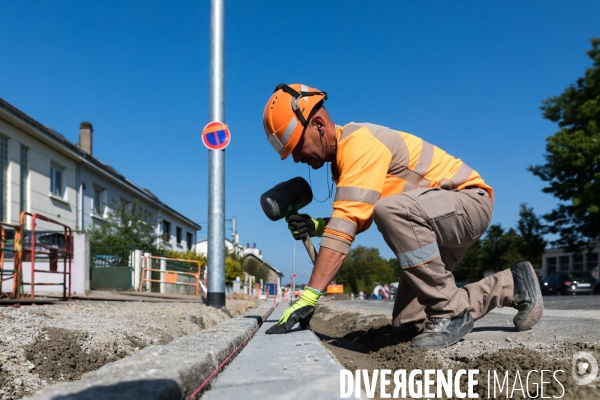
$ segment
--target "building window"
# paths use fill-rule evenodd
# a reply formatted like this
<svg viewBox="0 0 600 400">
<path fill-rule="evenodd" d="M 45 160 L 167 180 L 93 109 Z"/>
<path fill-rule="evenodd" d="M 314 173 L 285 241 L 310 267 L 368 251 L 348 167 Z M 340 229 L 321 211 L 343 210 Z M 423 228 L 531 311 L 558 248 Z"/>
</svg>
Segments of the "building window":
<svg viewBox="0 0 600 400">
<path fill-rule="evenodd" d="M 64 196 L 64 188 L 63 169 L 59 167 L 53 165 L 51 168 L 51 194 L 55 196 L 63 198 Z"/>
<path fill-rule="evenodd" d="M 573 257 L 573 270 L 576 271 L 583 271 L 584 269 L 584 261 L 583 254 L 574 254 Z"/>
<path fill-rule="evenodd" d="M 557 272 L 557 261 L 556 257 L 550 257 L 546 259 L 547 265 L 547 270 L 548 274 L 552 274 Z"/>
<path fill-rule="evenodd" d="M 93 186 L 93 213 L 97 216 L 104 217 L 105 211 L 105 190 L 97 186 Z"/>
<path fill-rule="evenodd" d="M 182 241 L 182 228 L 178 227 L 176 227 L 176 243 L 179 245 L 181 245 Z"/>
<path fill-rule="evenodd" d="M 28 148 L 22 145 L 21 144 L 20 159 L 20 211 L 27 211 L 27 188 L 28 166 Z"/>
<path fill-rule="evenodd" d="M 168 221 L 163 219 L 162 224 L 162 237 L 164 241 L 169 242 L 171 241 L 171 223 Z"/>
<path fill-rule="evenodd" d="M 568 272 L 569 270 L 569 257 L 568 255 L 566 256 L 560 256 L 559 259 L 559 271 L 564 272 Z"/>
<path fill-rule="evenodd" d="M 589 253 L 588 254 L 588 266 L 587 270 L 589 271 L 593 271 L 594 269 L 598 267 L 598 252 L 591 252 Z"/>
<path fill-rule="evenodd" d="M 192 233 L 188 232 L 186 232 L 186 240 L 187 250 L 190 251 L 192 250 L 193 242 L 193 238 Z"/>
<path fill-rule="evenodd" d="M 6 221 L 7 211 L 7 194 L 8 160 L 8 138 L 0 135 L 0 198 L 2 202 L 2 206 L 0 208 L 0 221 Z"/>
</svg>

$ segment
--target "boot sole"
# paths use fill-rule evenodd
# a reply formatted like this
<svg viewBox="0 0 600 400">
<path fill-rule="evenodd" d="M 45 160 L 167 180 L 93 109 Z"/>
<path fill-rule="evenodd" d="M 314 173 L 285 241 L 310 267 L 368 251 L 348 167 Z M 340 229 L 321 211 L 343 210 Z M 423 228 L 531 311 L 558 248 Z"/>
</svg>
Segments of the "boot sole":
<svg viewBox="0 0 600 400">
<path fill-rule="evenodd" d="M 471 332 L 474 327 L 474 321 L 471 319 L 467 324 L 463 326 L 459 333 L 452 338 L 452 340 L 445 344 L 441 345 L 422 345 L 411 343 L 410 348 L 439 349 L 445 348 L 453 345 L 460 341 L 465 336 Z"/>
<path fill-rule="evenodd" d="M 527 262 L 529 272 L 526 276 L 526 286 L 531 297 L 535 296 L 536 301 L 529 310 L 528 314 L 524 321 L 520 325 L 515 318 L 513 322 L 518 332 L 521 331 L 530 330 L 541 319 L 544 308 L 541 290 L 534 270 L 531 264 Z M 528 289 L 533 288 L 533 291 Z"/>
</svg>

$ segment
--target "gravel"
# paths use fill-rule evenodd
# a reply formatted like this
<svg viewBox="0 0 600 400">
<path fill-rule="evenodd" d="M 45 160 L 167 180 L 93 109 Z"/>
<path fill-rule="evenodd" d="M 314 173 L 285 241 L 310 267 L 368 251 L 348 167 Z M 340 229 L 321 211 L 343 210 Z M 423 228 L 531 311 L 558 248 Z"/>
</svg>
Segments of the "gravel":
<svg viewBox="0 0 600 400">
<path fill-rule="evenodd" d="M 99 368 L 109 362 L 137 353 L 148 345 L 166 344 L 177 338 L 199 332 L 256 307 L 253 300 L 228 300 L 226 309 L 216 309 L 197 303 L 184 303 L 170 302 L 158 303 L 136 302 L 106 302 L 76 301 L 51 305 L 0 308 L 0 400 L 19 399 L 56 382 L 77 380 L 85 373 Z"/>
</svg>

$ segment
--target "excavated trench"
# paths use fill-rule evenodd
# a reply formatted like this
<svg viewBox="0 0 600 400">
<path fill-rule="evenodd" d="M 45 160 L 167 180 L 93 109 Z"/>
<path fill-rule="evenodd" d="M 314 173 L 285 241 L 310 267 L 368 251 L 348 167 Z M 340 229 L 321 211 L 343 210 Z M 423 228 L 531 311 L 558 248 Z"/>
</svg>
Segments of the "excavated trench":
<svg viewBox="0 0 600 400">
<path fill-rule="evenodd" d="M 204 330 L 256 307 L 254 300 L 228 300 L 227 308 L 218 310 L 196 303 L 95 302 L 72 302 L 54 305 L 0 308 L 0 400 L 19 399 L 55 383 L 79 380 L 85 373 L 96 370 L 106 364 L 137 353 L 146 346 L 166 344 L 177 338 Z"/>
<path fill-rule="evenodd" d="M 356 313 L 336 314 L 326 307 L 319 307 L 311 322 L 312 328 L 326 346 L 346 369 L 353 371 L 360 369 L 369 371 L 370 377 L 375 369 L 405 370 L 409 373 L 415 369 L 438 369 L 443 370 L 478 369 L 480 382 L 475 388 L 479 398 L 493 398 L 493 390 L 488 397 L 487 375 L 489 370 L 493 381 L 494 371 L 503 376 L 508 372 L 509 390 L 501 395 L 497 387 L 496 398 L 535 398 L 540 382 L 540 376 L 533 373 L 527 384 L 525 378 L 530 370 L 538 370 L 565 371 L 556 375 L 556 379 L 545 377 L 544 397 L 571 399 L 600 399 L 600 388 L 597 380 L 589 385 L 581 386 L 574 383 L 571 375 L 573 354 L 580 351 L 588 352 L 600 361 L 600 344 L 578 343 L 563 342 L 557 345 L 530 345 L 526 343 L 507 343 L 506 347 L 482 343 L 461 343 L 446 349 L 436 351 L 410 348 L 410 342 L 402 340 L 392 333 L 391 319 L 384 316 L 367 316 Z M 461 389 L 467 390 L 466 378 L 461 380 Z M 375 398 L 379 399 L 381 394 L 377 385 Z M 522 379 L 517 380 L 517 371 Z M 518 389 L 521 381 L 523 390 Z"/>
</svg>

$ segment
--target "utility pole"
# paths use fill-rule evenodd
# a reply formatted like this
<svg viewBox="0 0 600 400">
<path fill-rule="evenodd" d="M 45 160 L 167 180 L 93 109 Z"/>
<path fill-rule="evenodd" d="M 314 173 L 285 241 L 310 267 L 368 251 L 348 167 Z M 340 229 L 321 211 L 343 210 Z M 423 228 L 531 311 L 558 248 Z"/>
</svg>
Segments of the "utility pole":
<svg viewBox="0 0 600 400">
<path fill-rule="evenodd" d="M 225 254 L 224 250 L 225 238 L 225 149 L 220 150 L 209 150 L 208 209 L 208 283 L 207 304 L 216 308 L 221 308 L 225 306 Z M 224 60 L 224 0 L 211 0 L 210 25 L 210 67 L 209 122 L 218 121 L 225 124 Z"/>
</svg>

